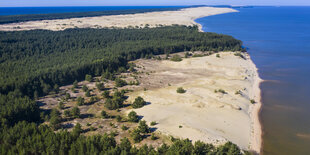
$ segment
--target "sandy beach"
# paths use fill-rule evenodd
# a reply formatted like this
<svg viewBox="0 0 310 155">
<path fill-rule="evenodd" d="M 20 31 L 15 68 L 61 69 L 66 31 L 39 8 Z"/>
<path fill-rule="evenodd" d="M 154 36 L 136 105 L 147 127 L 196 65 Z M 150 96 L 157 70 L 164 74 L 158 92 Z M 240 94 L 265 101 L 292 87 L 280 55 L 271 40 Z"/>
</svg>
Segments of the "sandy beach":
<svg viewBox="0 0 310 155">
<path fill-rule="evenodd" d="M 110 28 L 114 27 L 123 28 L 129 27 L 136 28 L 148 26 L 149 27 L 155 27 L 163 25 L 171 25 L 175 24 L 182 25 L 191 25 L 198 24 L 194 22 L 195 19 L 207 16 L 213 15 L 233 12 L 237 12 L 236 10 L 228 8 L 201 7 L 200 7 L 192 8 L 182 9 L 178 11 L 169 11 L 155 12 L 134 14 L 124 15 L 118 15 L 104 16 L 92 17 L 76 18 L 53 20 L 31 21 L 27 22 L 7 24 L 0 25 L 0 31 L 13 31 L 28 30 L 41 29 L 58 31 L 59 30 L 63 30 L 69 28 Z"/>
<path fill-rule="evenodd" d="M 260 102 L 260 93 L 259 84 L 261 80 L 257 74 L 257 70 L 249 55 L 244 52 L 245 59 L 235 56 L 233 52 L 220 52 L 220 58 L 216 57 L 216 53 L 210 56 L 184 59 L 182 62 L 175 62 L 167 60 L 162 61 L 150 60 L 139 60 L 134 63 L 145 68 L 144 72 L 152 72 L 145 81 L 154 86 L 146 91 L 136 91 L 130 94 L 129 101 L 133 101 L 135 97 L 140 96 L 144 98 L 150 104 L 140 109 L 135 110 L 139 115 L 143 116 L 143 119 L 149 122 L 154 121 L 158 122 L 157 128 L 159 132 L 181 138 L 188 138 L 194 141 L 201 140 L 208 143 L 218 144 L 222 144 L 227 141 L 231 141 L 239 146 L 243 149 L 259 152 L 261 141 L 261 129 L 258 115 L 261 104 Z M 175 91 L 178 87 L 183 87 L 187 92 L 183 94 L 179 94 Z M 214 92 L 220 89 L 224 90 L 226 93 Z M 257 102 L 253 104 L 249 101 L 253 99 Z M 162 85 L 156 85 L 152 83 L 159 83 Z M 237 91 L 241 93 L 236 94 Z"/>
</svg>

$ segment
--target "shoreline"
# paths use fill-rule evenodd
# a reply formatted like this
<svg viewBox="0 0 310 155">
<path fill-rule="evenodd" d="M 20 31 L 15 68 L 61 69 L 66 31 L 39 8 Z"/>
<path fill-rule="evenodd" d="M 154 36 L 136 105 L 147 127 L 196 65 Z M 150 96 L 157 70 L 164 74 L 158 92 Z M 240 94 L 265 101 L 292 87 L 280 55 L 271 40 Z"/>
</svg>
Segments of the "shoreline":
<svg viewBox="0 0 310 155">
<path fill-rule="evenodd" d="M 255 73 L 252 91 L 255 93 L 250 96 L 257 102 L 252 106 L 250 115 L 252 120 L 253 125 L 252 126 L 252 131 L 253 131 L 250 142 L 250 150 L 254 151 L 259 154 L 261 153 L 262 145 L 263 141 L 262 140 L 262 126 L 260 118 L 261 109 L 262 109 L 261 95 L 261 91 L 260 86 L 263 81 L 260 77 L 258 72 L 258 68 L 257 68 L 255 63 L 253 62 L 249 53 L 247 53 L 247 58 L 250 62 L 254 69 L 256 73 Z M 200 33 L 201 32 L 205 32 L 202 30 L 203 26 L 195 21 L 197 18 L 194 20 L 193 21 L 198 25 Z"/>
<path fill-rule="evenodd" d="M 261 91 L 260 86 L 263 81 L 259 76 L 258 70 L 256 66 L 252 60 L 249 54 L 248 55 L 249 59 L 251 62 L 256 72 L 256 73 L 253 84 L 253 93 L 254 93 L 252 97 L 256 102 L 252 107 L 251 111 L 251 116 L 253 124 L 252 128 L 253 130 L 253 135 L 251 138 L 250 145 L 250 149 L 258 153 L 260 153 L 262 148 L 262 126 L 260 118 L 260 114 L 262 106 L 261 97 Z"/>
</svg>

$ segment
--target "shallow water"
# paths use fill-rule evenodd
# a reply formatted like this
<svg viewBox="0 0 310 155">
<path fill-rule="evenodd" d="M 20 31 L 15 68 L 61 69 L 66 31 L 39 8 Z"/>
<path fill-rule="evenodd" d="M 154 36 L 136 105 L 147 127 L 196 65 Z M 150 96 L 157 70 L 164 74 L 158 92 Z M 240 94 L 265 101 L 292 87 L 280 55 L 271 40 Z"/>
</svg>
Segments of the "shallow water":
<svg viewBox="0 0 310 155">
<path fill-rule="evenodd" d="M 267 155 L 272 154 L 310 154 L 310 78 L 310 7 L 256 7 L 252 8 L 246 8 L 236 9 L 241 12 L 213 16 L 201 18 L 195 21 L 203 25 L 203 30 L 207 32 L 213 32 L 231 35 L 243 41 L 254 62 L 258 67 L 261 78 L 267 81 L 261 83 L 263 108 L 261 114 L 261 119 L 263 127 L 263 153 Z"/>
</svg>

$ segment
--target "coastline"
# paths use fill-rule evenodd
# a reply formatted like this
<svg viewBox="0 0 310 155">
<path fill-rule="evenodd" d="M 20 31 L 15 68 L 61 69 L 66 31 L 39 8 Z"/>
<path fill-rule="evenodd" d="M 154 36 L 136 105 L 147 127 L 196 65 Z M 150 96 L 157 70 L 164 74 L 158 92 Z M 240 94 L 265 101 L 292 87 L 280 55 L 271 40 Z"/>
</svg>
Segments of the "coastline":
<svg viewBox="0 0 310 155">
<path fill-rule="evenodd" d="M 261 97 L 261 92 L 260 85 L 263 81 L 260 77 L 258 71 L 258 69 L 255 64 L 252 60 L 248 52 L 247 55 L 247 59 L 252 66 L 253 70 L 256 72 L 254 76 L 254 80 L 252 90 L 251 98 L 253 98 L 256 102 L 251 108 L 250 112 L 252 124 L 252 134 L 250 142 L 250 150 L 254 151 L 259 154 L 260 154 L 262 147 L 262 125 L 260 119 L 260 114 L 262 106 Z M 201 32 L 205 32 L 201 29 L 203 28 L 202 25 L 196 22 L 199 28 L 200 33 Z"/>
<path fill-rule="evenodd" d="M 261 92 L 260 85 L 263 81 L 259 76 L 257 67 L 251 59 L 250 55 L 248 53 L 249 61 L 251 61 L 253 67 L 256 72 L 256 74 L 254 77 L 253 88 L 252 93 L 253 91 L 252 97 L 256 102 L 252 107 L 251 112 L 251 116 L 253 124 L 252 126 L 253 134 L 251 137 L 250 145 L 250 149 L 258 153 L 262 152 L 261 151 L 262 143 L 262 126 L 260 120 L 260 114 L 262 105 L 261 98 Z"/>
</svg>

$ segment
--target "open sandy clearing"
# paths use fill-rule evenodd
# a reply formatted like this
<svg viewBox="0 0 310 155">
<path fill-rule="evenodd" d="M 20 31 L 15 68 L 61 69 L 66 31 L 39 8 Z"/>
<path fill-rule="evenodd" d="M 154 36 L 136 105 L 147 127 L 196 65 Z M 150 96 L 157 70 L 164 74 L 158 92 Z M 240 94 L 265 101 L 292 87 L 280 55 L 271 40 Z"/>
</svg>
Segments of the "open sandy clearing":
<svg viewBox="0 0 310 155">
<path fill-rule="evenodd" d="M 67 29 L 68 28 L 89 28 L 118 27 L 123 28 L 131 26 L 134 27 L 145 27 L 147 24 L 150 27 L 156 27 L 162 25 L 171 25 L 175 24 L 182 25 L 191 25 L 198 24 L 194 22 L 194 20 L 201 17 L 214 15 L 233 12 L 237 12 L 236 10 L 229 8 L 200 7 L 195 8 L 190 8 L 184 9 L 177 11 L 166 11 L 145 13 L 122 15 L 117 15 L 105 16 L 93 17 L 73 18 L 67 19 L 51 20 L 33 21 L 17 23 L 7 24 L 0 25 L 0 31 L 7 31 L 28 30 L 39 29 L 54 30 L 54 31 Z"/>
<path fill-rule="evenodd" d="M 203 57 L 183 59 L 181 62 L 148 60 L 139 60 L 135 62 L 139 65 L 144 66 L 146 71 L 154 72 L 148 77 L 148 81 L 152 83 L 160 77 L 161 88 L 152 88 L 146 91 L 136 91 L 130 94 L 129 101 L 133 101 L 135 97 L 140 96 L 144 98 L 150 104 L 140 109 L 135 110 L 138 114 L 144 116 L 143 119 L 149 122 L 154 121 L 158 122 L 158 131 L 170 135 L 182 138 L 188 138 L 194 141 L 201 140 L 208 143 L 220 144 L 228 140 L 238 145 L 244 149 L 251 149 L 259 152 L 260 138 L 260 126 L 257 114 L 260 104 L 251 104 L 250 100 L 254 99 L 258 102 L 260 94 L 258 84 L 260 80 L 255 66 L 246 54 L 246 60 L 234 55 L 232 52 L 222 52 L 219 59 L 214 55 Z M 183 87 L 187 92 L 183 94 L 179 94 L 175 91 L 178 87 Z M 223 89 L 227 93 L 215 92 L 215 90 Z M 241 94 L 234 94 L 239 90 Z"/>
</svg>

